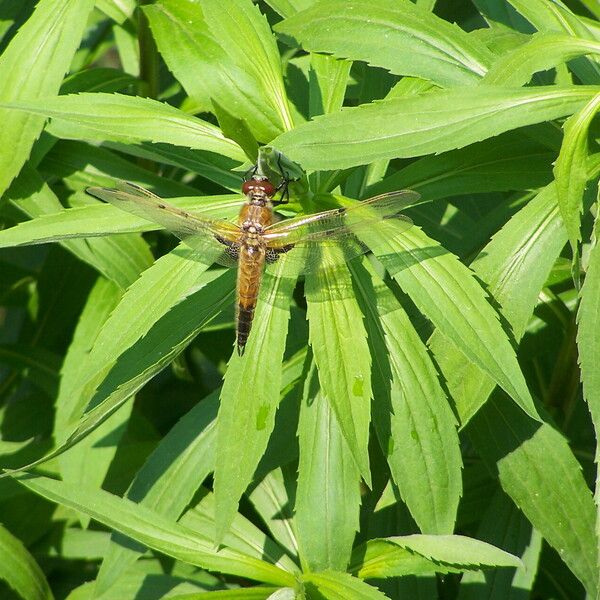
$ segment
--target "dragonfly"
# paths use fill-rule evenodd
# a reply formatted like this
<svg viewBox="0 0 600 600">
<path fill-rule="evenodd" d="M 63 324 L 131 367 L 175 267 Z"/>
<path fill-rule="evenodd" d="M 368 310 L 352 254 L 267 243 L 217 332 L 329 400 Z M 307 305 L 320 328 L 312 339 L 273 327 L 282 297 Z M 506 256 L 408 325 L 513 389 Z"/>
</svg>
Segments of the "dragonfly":
<svg viewBox="0 0 600 600">
<path fill-rule="evenodd" d="M 207 264 L 218 264 L 228 267 L 237 267 L 236 304 L 236 340 L 238 355 L 243 355 L 251 329 L 264 272 L 285 255 L 285 266 L 298 275 L 333 267 L 332 263 L 323 259 L 324 248 L 334 246 L 339 250 L 338 255 L 346 262 L 370 251 L 357 235 L 386 219 L 393 219 L 395 223 L 394 235 L 413 226 L 410 218 L 400 213 L 401 209 L 417 202 L 419 194 L 410 190 L 385 193 L 347 207 L 341 207 L 312 214 L 276 220 L 274 197 L 282 186 L 276 186 L 265 176 L 254 173 L 242 184 L 242 192 L 245 197 L 237 222 L 200 216 L 174 206 L 142 187 L 130 182 L 120 182 L 116 188 L 88 187 L 88 193 L 133 214 L 160 225 L 186 243 Z"/>
</svg>

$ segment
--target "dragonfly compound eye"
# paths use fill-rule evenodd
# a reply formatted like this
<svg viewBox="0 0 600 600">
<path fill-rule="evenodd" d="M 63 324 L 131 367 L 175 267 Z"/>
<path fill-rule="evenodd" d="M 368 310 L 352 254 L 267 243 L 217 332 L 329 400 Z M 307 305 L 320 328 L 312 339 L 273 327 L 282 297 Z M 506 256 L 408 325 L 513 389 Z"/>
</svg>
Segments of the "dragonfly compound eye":
<svg viewBox="0 0 600 600">
<path fill-rule="evenodd" d="M 246 195 L 263 195 L 268 197 L 272 197 L 276 193 L 276 189 L 274 185 L 267 179 L 262 180 L 250 179 L 252 180 L 245 181 L 242 186 L 242 193 Z"/>
</svg>

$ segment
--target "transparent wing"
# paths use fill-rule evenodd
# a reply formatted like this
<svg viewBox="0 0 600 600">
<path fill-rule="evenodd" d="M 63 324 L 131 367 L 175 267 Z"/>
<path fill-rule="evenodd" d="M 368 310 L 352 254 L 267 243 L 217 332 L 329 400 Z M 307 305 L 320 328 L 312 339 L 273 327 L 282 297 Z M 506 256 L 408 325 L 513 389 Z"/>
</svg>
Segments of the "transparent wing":
<svg viewBox="0 0 600 600">
<path fill-rule="evenodd" d="M 406 190 L 378 195 L 349 208 L 335 209 L 311 215 L 299 217 L 278 222 L 265 229 L 264 239 L 273 254 L 286 252 L 286 267 L 295 275 L 321 269 L 330 269 L 365 253 L 370 249 L 355 235 L 385 220 L 394 220 L 394 235 L 399 234 L 411 227 L 413 223 L 407 216 L 400 214 L 400 210 L 416 203 L 420 196 L 416 192 Z"/>
<path fill-rule="evenodd" d="M 120 182 L 115 189 L 95 187 L 88 188 L 87 192 L 96 197 L 112 204 L 123 210 L 160 225 L 183 241 L 197 252 L 199 258 L 211 264 L 215 262 L 230 267 L 237 265 L 237 242 L 240 231 L 238 226 L 225 220 L 200 217 L 167 203 L 163 199 L 142 187 L 129 182 Z"/>
</svg>

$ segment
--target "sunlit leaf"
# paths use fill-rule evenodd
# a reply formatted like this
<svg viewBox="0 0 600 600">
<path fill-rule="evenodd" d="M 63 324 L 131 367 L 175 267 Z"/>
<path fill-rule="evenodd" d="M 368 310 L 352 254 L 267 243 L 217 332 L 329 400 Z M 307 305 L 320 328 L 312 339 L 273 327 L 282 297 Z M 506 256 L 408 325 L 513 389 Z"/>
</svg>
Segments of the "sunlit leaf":
<svg viewBox="0 0 600 600">
<path fill-rule="evenodd" d="M 40 476 L 36 477 L 27 475 L 17 478 L 22 484 L 54 502 L 58 502 L 88 515 L 92 518 L 148 546 L 175 558 L 215 571 L 234 574 L 252 579 L 280 585 L 293 585 L 294 578 L 292 574 L 266 562 L 226 548 L 216 549 L 213 542 L 147 508 L 99 489 L 91 489 L 66 483 Z"/>
<path fill-rule="evenodd" d="M 308 366 L 298 429 L 300 448 L 298 481 L 295 508 L 295 519 L 301 560 L 312 571 L 321 571 L 331 569 L 342 571 L 346 569 L 351 553 L 354 538 L 359 526 L 358 522 L 360 502 L 359 472 L 345 441 L 331 406 L 320 389 L 313 360 Z"/>
<path fill-rule="evenodd" d="M 289 18 L 275 27 L 276 31 L 295 41 L 307 51 L 332 53 L 335 57 L 366 61 L 372 65 L 383 67 L 399 75 L 410 75 L 430 80 L 443 86 L 468 85 L 477 81 L 486 71 L 492 56 L 485 46 L 479 43 L 455 25 L 448 22 L 407 0 L 378 0 L 374 3 L 361 0 L 333 1 L 316 5 Z"/>
<path fill-rule="evenodd" d="M 20 30 L 0 56 L 0 79 L 2 83 L 0 94 L 0 104 L 50 97 L 58 92 L 63 77 L 68 68 L 83 34 L 87 18 L 94 5 L 94 0 L 43 0 L 38 3 L 32 16 Z M 10 111 L 0 110 L 0 116 L 4 124 L 0 132 L 0 146 L 4 149 L 11 148 L 10 152 L 2 152 L 0 160 L 0 193 L 4 192 L 25 163 L 34 142 L 41 133 L 45 121 L 42 117 L 24 113 L 16 114 Z"/>
<path fill-rule="evenodd" d="M 19 540 L 12 535 L 8 530 L 0 525 L 0 578 L 4 581 L 23 598 L 30 600 L 53 600 L 53 594 L 42 570 L 35 560 Z"/>
<path fill-rule="evenodd" d="M 442 152 L 462 147 L 516 128 L 572 114 L 586 103 L 598 90 L 592 86 L 581 86 L 566 88 L 533 87 L 520 89 L 478 86 L 466 93 L 462 90 L 439 91 L 406 98 L 395 98 L 353 108 L 318 118 L 276 138 L 272 144 L 307 169 L 339 169 L 368 163 L 374 160 L 409 157 Z"/>
</svg>

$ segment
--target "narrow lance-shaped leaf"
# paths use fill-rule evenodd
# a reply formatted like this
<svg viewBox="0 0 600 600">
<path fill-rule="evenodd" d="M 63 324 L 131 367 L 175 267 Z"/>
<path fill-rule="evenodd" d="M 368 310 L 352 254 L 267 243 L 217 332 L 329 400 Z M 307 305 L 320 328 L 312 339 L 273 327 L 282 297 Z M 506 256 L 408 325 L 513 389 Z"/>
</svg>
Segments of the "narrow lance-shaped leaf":
<svg viewBox="0 0 600 600">
<path fill-rule="evenodd" d="M 554 170 L 556 181 L 556 191 L 559 209 L 565 225 L 574 256 L 578 256 L 579 250 L 578 245 L 581 240 L 580 225 L 583 202 L 583 196 L 587 181 L 587 173 L 586 162 L 588 151 L 588 132 L 590 125 L 600 106 L 600 94 L 598 94 L 582 109 L 567 120 L 564 125 L 564 140 Z"/>
<path fill-rule="evenodd" d="M 218 270 L 202 273 L 206 266 L 193 261 L 193 251 L 180 248 L 162 257 L 129 288 L 101 330 L 81 369 L 76 398 L 68 427 L 74 428 L 67 441 L 48 455 L 31 464 L 23 466 L 18 470 L 26 470 L 57 456 L 89 434 L 147 382 L 154 375 L 167 365 L 210 319 L 220 312 L 229 299 L 234 289 L 232 273 L 221 274 Z M 78 420 L 87 407 L 86 415 Z"/>
<path fill-rule="evenodd" d="M 147 508 L 99 489 L 90 489 L 39 476 L 22 475 L 17 478 L 22 485 L 52 501 L 86 514 L 97 521 L 173 558 L 207 569 L 280 585 L 294 585 L 294 575 L 269 563 L 228 548 L 216 549 L 212 540 L 202 537 L 195 532 Z"/>
<path fill-rule="evenodd" d="M 70 422 L 73 411 L 76 407 L 80 383 L 79 378 L 87 357 L 99 332 L 110 314 L 120 300 L 122 292 L 117 286 L 100 277 L 90 292 L 62 366 L 60 388 L 56 403 L 56 411 L 54 435 L 57 443 L 62 444 L 71 432 L 67 426 Z M 59 457 L 60 470 L 63 480 L 100 487 L 114 456 L 117 443 L 125 429 L 126 422 L 129 417 L 132 405 L 112 415 L 102 426 L 80 443 L 77 452 L 65 453 Z M 99 443 L 106 438 L 114 440 L 114 444 Z M 81 522 L 87 526 L 88 522 L 84 517 Z"/>
<path fill-rule="evenodd" d="M 460 352 L 451 348 L 440 334 L 435 333 L 431 345 L 455 402 L 462 423 L 466 424 L 476 412 L 483 412 L 470 432 L 477 449 L 491 465 L 499 464 L 499 475 L 502 486 L 549 543 L 560 550 L 563 559 L 588 587 L 594 576 L 595 539 L 592 534 L 594 514 L 593 503 L 578 462 L 562 435 L 547 424 L 538 429 L 503 398 L 488 400 L 494 406 L 482 406 L 495 385 L 488 379 L 476 365 L 466 364 Z M 517 340 L 521 338 L 537 301 L 539 292 L 567 239 L 566 233 L 559 215 L 554 185 L 550 185 L 513 217 L 474 261 L 473 268 L 494 295 Z M 588 174 L 590 179 L 600 164 L 597 156 L 588 162 Z M 569 482 L 564 480 L 568 472 Z"/>
<path fill-rule="evenodd" d="M 169 68 L 196 105 L 219 116 L 219 112 L 213 110 L 215 102 L 223 113 L 237 117 L 259 140 L 269 140 L 282 130 L 278 117 L 264 100 L 260 93 L 248 93 L 258 86 L 248 72 L 233 63 L 227 54 L 226 49 L 215 41 L 206 21 L 200 4 L 191 0 L 161 0 L 144 7 L 158 49 Z"/>
<path fill-rule="evenodd" d="M 522 513 L 502 490 L 497 491 L 484 513 L 476 536 L 492 544 L 501 545 L 504 549 L 521 558 L 523 565 L 514 570 L 498 569 L 488 572 L 468 572 L 463 575 L 458 600 L 480 600 L 484 597 L 488 600 L 516 600 L 523 590 L 532 590 L 538 569 L 543 540 L 540 533 L 534 529 Z"/>
<path fill-rule="evenodd" d="M 581 472 L 581 466 L 562 434 L 550 425 L 535 423 L 525 417 L 497 391 L 492 396 L 473 418 L 468 430 L 474 446 L 489 468 L 497 471 L 502 487 L 551 546 L 560 552 L 561 558 L 582 583 L 590 594 L 595 594 L 597 574 L 597 543 L 594 533 L 595 511 L 591 492 Z"/>
<path fill-rule="evenodd" d="M 397 536 L 370 540 L 355 550 L 350 570 L 362 578 L 377 578 L 402 576 L 412 574 L 425 574 L 435 572 L 445 573 L 467 570 L 478 570 L 483 567 L 518 567 L 522 565 L 520 559 L 485 542 L 459 535 L 415 535 Z"/>
<path fill-rule="evenodd" d="M 123 236 L 119 238 L 96 240 L 71 240 L 51 236 L 43 241 L 52 241 L 60 239 L 61 245 L 115 283 L 123 290 L 132 283 L 143 269 L 151 264 L 152 256 L 146 242 L 138 236 Z M 59 212 L 63 212 L 63 208 L 59 200 L 37 171 L 28 162 L 6 193 L 6 197 L 20 210 L 33 219 L 1 232 L 0 236 L 10 245 L 26 243 L 28 234 L 35 238 L 35 232 L 39 231 L 37 225 Z M 54 223 L 54 232 L 62 230 L 63 226 L 61 221 Z M 67 234 L 66 238 L 73 237 Z M 20 235 L 23 230 L 25 235 Z"/>
<path fill-rule="evenodd" d="M 328 600 L 340 600 L 351 598 L 354 600 L 384 600 L 388 597 L 376 588 L 346 573 L 331 570 L 321 572 L 305 574 L 302 579 L 311 597 L 320 598 L 324 598 Z"/>
<path fill-rule="evenodd" d="M 248 95 L 260 93 L 260 101 L 271 107 L 278 120 L 279 129 L 288 130 L 294 126 L 283 81 L 281 61 L 276 41 L 265 16 L 260 13 L 258 6 L 247 0 L 229 0 L 225 7 L 220 0 L 205 0 L 202 4 L 202 10 L 215 40 L 220 47 L 224 48 L 237 68 L 236 72 L 250 72 L 257 83 L 252 90 L 245 90 Z"/>
<path fill-rule="evenodd" d="M 162 440 L 136 475 L 127 493 L 127 497 L 151 508 L 162 515 L 176 520 L 189 504 L 199 487 L 214 469 L 214 458 L 216 442 L 216 420 L 219 390 L 216 390 L 184 415 Z M 97 594 L 101 595 L 103 590 L 111 588 L 115 582 L 147 549 L 141 544 L 124 543 L 124 538 L 121 534 L 113 533 L 110 546 L 104 557 L 96 583 Z M 301 362 L 292 360 L 283 365 L 282 390 L 301 375 Z M 173 315 L 173 322 L 164 329 L 176 327 L 186 320 L 183 314 Z M 214 533 L 214 516 L 205 533 L 210 536 Z M 193 312 L 194 306 L 190 306 L 189 315 Z"/>
<path fill-rule="evenodd" d="M 509 0 L 510 4 L 538 30 L 544 32 L 558 31 L 583 38 L 594 39 L 594 34 L 577 14 L 573 12 L 562 2 L 558 0 L 549 1 L 545 0 Z M 595 62 L 583 57 L 574 61 L 570 67 L 585 84 L 597 84 L 600 76 L 600 66 Z"/>
<path fill-rule="evenodd" d="M 581 302 L 578 314 L 578 320 L 579 326 L 577 340 L 583 385 L 584 396 L 588 404 L 597 438 L 600 436 L 600 374 L 598 367 L 600 359 L 600 337 L 598 333 L 600 329 L 600 244 L 598 244 L 598 238 L 600 231 L 599 221 L 596 221 L 595 235 L 588 265 L 585 282 L 581 290 Z M 600 540 L 600 480 L 597 476 L 595 496 L 597 510 L 596 515 L 596 537 Z M 596 464 L 600 463 L 600 445 L 596 447 Z M 600 557 L 600 541 L 598 540 L 598 556 Z"/>
<path fill-rule="evenodd" d="M 51 207 L 53 212 L 37 215 L 30 211 L 32 219 L 18 224 L 13 227 L 0 231 L 0 248 L 10 247 L 84 238 L 102 237 L 118 233 L 150 231 L 160 229 L 160 225 L 129 213 L 125 213 L 118 208 L 108 204 L 92 204 L 63 210 L 56 199 L 57 204 Z M 178 207 L 194 213 L 221 218 L 226 218 L 239 214 L 241 202 L 239 196 L 233 198 L 225 196 L 222 200 L 214 200 L 210 197 L 169 198 L 169 202 Z M 74 249 L 82 244 L 70 244 Z"/>
<path fill-rule="evenodd" d="M 273 275 L 265 274 L 248 344 L 243 357 L 234 353 L 230 361 L 221 393 L 221 401 L 217 423 L 217 445 L 215 469 L 215 493 L 217 505 L 215 540 L 222 540 L 236 512 L 239 500 L 250 483 L 273 429 L 276 409 L 280 400 L 281 368 L 287 332 L 290 299 L 294 285 L 294 279 L 282 277 L 286 259 L 285 255 L 279 258 Z"/>
<path fill-rule="evenodd" d="M 57 93 L 64 75 L 67 71 L 84 31 L 88 16 L 94 5 L 94 0 L 41 0 L 30 19 L 22 26 L 0 56 L 0 103 L 8 103 L 50 96 Z M 30 114 L 0 110 L 0 120 L 3 124 L 0 133 L 0 147 L 12 150 L 2 152 L 0 159 L 0 195 L 4 192 L 24 164 L 35 141 L 42 131 L 44 119 Z"/>
<path fill-rule="evenodd" d="M 127 96 L 119 94 L 83 93 L 35 101 L 25 100 L 16 102 L 0 102 L 0 107 L 53 118 L 47 130 L 59 138 L 134 143 L 146 141 L 167 143 L 214 152 L 243 162 L 245 158 L 242 150 L 236 143 L 224 137 L 215 126 L 183 112 L 169 105 L 147 98 Z"/>
<path fill-rule="evenodd" d="M 309 340 L 313 351 L 322 391 L 334 411 L 345 439 L 365 481 L 370 484 L 368 445 L 370 417 L 370 402 L 372 394 L 370 381 L 371 363 L 362 314 L 353 293 L 350 275 L 343 262 L 343 254 L 336 248 L 323 248 L 323 260 L 331 265 L 342 260 L 337 268 L 323 269 L 306 277 L 307 314 L 310 328 Z"/>
<path fill-rule="evenodd" d="M 274 146 L 307 169 L 341 169 L 368 163 L 374 160 L 409 157 L 442 152 L 462 147 L 519 127 L 550 120 L 572 114 L 598 92 L 595 86 L 509 88 L 479 86 L 469 89 L 468 95 L 462 90 L 438 91 L 407 98 L 395 98 L 348 109 L 341 112 L 322 116 L 278 137 L 272 142 Z"/>
<path fill-rule="evenodd" d="M 508 133 L 473 144 L 461 149 L 439 154 L 426 156 L 414 161 L 367 189 L 368 196 L 392 190 L 403 189 L 411 189 L 417 191 L 430 201 L 465 194 L 498 191 L 524 190 L 547 185 L 552 179 L 552 162 L 556 155 L 547 148 L 517 132 Z"/>
<path fill-rule="evenodd" d="M 53 600 L 53 594 L 42 570 L 20 540 L 13 535 L 0 524 L 0 578 L 4 581 L 23 598 L 30 600 Z"/>
<path fill-rule="evenodd" d="M 336 59 L 330 56 L 314 53 L 311 57 L 311 68 L 309 73 L 310 85 L 309 111 L 311 116 L 330 113 L 339 111 L 343 104 L 350 71 L 352 65 L 351 61 Z"/>
<path fill-rule="evenodd" d="M 509 323 L 516 341 L 520 340 L 536 305 L 539 294 L 557 257 L 567 241 L 566 232 L 558 211 L 555 185 L 551 184 L 545 188 L 528 204 L 515 215 L 494 237 L 470 266 L 485 283 L 499 306 L 502 315 Z M 478 365 L 465 363 L 461 352 L 449 347 L 442 335 L 435 332 L 430 344 L 445 377 L 463 427 L 482 405 L 493 389 L 495 382 L 484 376 Z M 600 154 L 587 162 L 588 179 L 593 178 L 600 168 Z"/>
<path fill-rule="evenodd" d="M 351 267 L 363 303 L 373 362 L 373 419 L 380 443 L 403 499 L 421 530 L 426 533 L 452 533 L 462 488 L 460 450 L 455 418 L 441 386 L 427 349 L 412 326 L 407 315 L 390 290 L 372 271 L 357 265 Z"/>
<path fill-rule="evenodd" d="M 470 361 L 476 364 L 504 388 L 524 411 L 535 419 L 539 418 L 507 333 L 502 328 L 498 315 L 489 302 L 483 289 L 470 270 L 455 257 L 415 227 L 400 235 L 396 235 L 394 225 L 389 221 L 377 227 L 377 234 L 370 232 L 361 235 L 391 275 L 410 296 L 419 309 L 427 316 L 447 339 Z"/>
<path fill-rule="evenodd" d="M 286 37 L 291 37 L 307 51 L 332 53 L 335 57 L 364 61 L 372 65 L 382 67 L 399 75 L 410 75 L 433 81 L 442 86 L 463 86 L 475 83 L 484 75 L 493 56 L 484 45 L 458 27 L 407 0 L 379 0 L 375 3 L 364 0 L 336 1 L 316 5 L 283 21 L 274 28 Z"/>
<path fill-rule="evenodd" d="M 547 70 L 579 56 L 595 53 L 600 53 L 600 42 L 580 38 L 559 33 L 537 33 L 532 36 L 530 41 L 510 52 L 501 56 L 495 61 L 481 81 L 481 84 L 501 86 L 521 86 L 526 84 L 535 73 Z"/>
<path fill-rule="evenodd" d="M 321 571 L 329 569 L 345 571 L 350 558 L 354 538 L 359 526 L 360 493 L 358 468 L 349 450 L 331 406 L 320 390 L 314 361 L 310 360 L 306 375 L 298 429 L 300 451 L 296 500 L 294 510 L 300 557 L 306 571 Z"/>
</svg>

